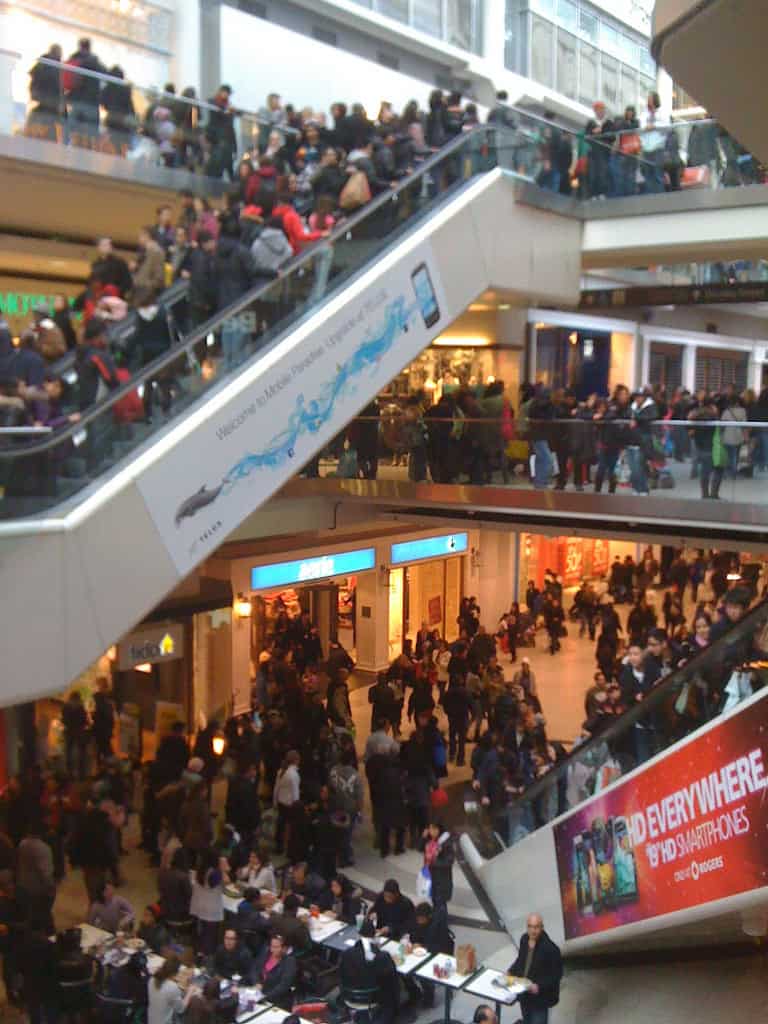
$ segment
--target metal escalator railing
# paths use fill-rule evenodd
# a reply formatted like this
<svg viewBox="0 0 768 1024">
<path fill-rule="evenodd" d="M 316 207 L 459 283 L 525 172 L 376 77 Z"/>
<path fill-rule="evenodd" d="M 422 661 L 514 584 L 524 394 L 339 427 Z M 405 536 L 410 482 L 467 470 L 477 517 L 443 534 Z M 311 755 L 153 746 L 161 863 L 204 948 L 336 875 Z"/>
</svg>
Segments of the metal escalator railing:
<svg viewBox="0 0 768 1024">
<path fill-rule="evenodd" d="M 768 684 L 768 601 L 763 600 L 746 614 L 723 635 L 661 681 L 633 707 L 605 721 L 591 720 L 593 735 L 586 730 L 571 752 L 525 788 L 522 778 L 513 778 L 503 799 L 492 800 L 487 810 L 490 828 L 510 845 L 594 796 L 612 782 L 683 739 Z M 538 757 L 535 745 L 531 757 L 531 768 L 536 773 Z"/>
<path fill-rule="evenodd" d="M 348 217 L 325 238 L 307 248 L 287 264 L 277 279 L 258 285 L 145 366 L 137 375 L 82 412 L 80 421 L 55 432 L 44 440 L 0 449 L 0 519 L 37 514 L 77 493 L 189 408 L 191 404 L 235 377 L 245 361 L 266 351 L 282 335 L 389 247 L 474 177 L 504 163 L 506 156 L 522 143 L 513 132 L 499 134 L 491 128 L 481 127 L 460 136 L 423 162 L 415 172 Z M 121 403 L 136 390 L 143 397 L 147 422 L 121 422 Z M 221 340 L 221 357 L 214 361 L 206 357 L 218 332 Z"/>
</svg>

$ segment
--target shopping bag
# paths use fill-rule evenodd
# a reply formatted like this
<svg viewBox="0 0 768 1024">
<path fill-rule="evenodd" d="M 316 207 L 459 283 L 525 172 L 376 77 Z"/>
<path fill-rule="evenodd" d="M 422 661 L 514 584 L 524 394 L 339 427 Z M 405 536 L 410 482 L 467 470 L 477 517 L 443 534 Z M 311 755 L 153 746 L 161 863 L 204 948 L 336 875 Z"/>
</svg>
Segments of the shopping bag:
<svg viewBox="0 0 768 1024">
<path fill-rule="evenodd" d="M 471 943 L 457 946 L 456 953 L 457 974 L 462 975 L 470 975 L 476 970 L 477 964 L 477 959 L 475 947 Z"/>
<path fill-rule="evenodd" d="M 416 893 L 418 901 L 431 901 L 431 876 L 428 866 L 423 865 L 417 877 L 416 886 Z"/>
<path fill-rule="evenodd" d="M 634 133 L 624 133 L 620 136 L 619 147 L 620 151 L 626 155 L 631 155 L 635 156 L 640 154 L 642 150 L 641 140 L 639 135 Z"/>
<path fill-rule="evenodd" d="M 680 182 L 681 189 L 702 188 L 711 186 L 711 171 L 709 166 L 705 166 L 688 167 L 684 168 L 681 175 Z"/>
</svg>

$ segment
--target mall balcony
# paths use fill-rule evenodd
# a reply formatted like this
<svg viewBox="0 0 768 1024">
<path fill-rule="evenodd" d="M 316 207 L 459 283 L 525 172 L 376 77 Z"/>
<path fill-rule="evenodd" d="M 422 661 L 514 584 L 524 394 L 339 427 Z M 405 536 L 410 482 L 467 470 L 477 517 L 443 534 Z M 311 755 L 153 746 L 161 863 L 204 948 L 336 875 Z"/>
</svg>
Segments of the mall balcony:
<svg viewBox="0 0 768 1024">
<path fill-rule="evenodd" d="M 138 621 L 244 522 L 319 455 L 392 379 L 488 291 L 503 297 L 503 312 L 577 305 L 585 259 L 602 268 L 662 262 L 726 251 L 755 257 L 768 230 L 763 212 L 768 195 L 761 185 L 693 191 L 592 201 L 560 196 L 536 184 L 540 136 L 524 125 L 508 133 L 480 126 L 425 159 L 412 175 L 346 218 L 326 239 L 294 258 L 276 281 L 261 285 L 194 330 L 94 405 L 78 409 L 80 420 L 64 426 L 10 427 L 0 456 L 3 478 L 0 541 L 4 568 L 38 608 L 35 629 L 45 622 L 45 656 L 27 663 L 28 626 L 20 593 L 5 587 L 2 620 L 9 653 L 8 696 L 40 691 L 72 678 Z M 603 496 L 484 486 L 492 481 L 471 476 L 452 485 L 335 479 L 294 483 L 286 496 L 299 503 L 289 521 L 332 515 L 339 503 L 353 501 L 395 514 L 405 503 L 427 515 L 508 517 L 520 511 L 557 523 L 612 522 L 629 531 L 637 520 L 677 537 L 686 521 L 707 536 L 763 535 L 761 509 L 741 501 L 700 504 L 673 490 L 674 498 Z M 651 173 L 642 156 L 635 174 Z M 136 400 L 143 403 L 144 415 L 135 419 Z M 532 371 L 520 364 L 518 383 Z M 130 588 L 115 584 L 130 577 Z"/>
</svg>

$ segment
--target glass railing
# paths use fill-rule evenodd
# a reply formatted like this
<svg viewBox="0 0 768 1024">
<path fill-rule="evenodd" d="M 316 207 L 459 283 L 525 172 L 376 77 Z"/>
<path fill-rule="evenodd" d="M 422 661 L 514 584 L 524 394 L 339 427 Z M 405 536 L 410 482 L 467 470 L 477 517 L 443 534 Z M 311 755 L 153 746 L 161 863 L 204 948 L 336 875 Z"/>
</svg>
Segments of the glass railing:
<svg viewBox="0 0 768 1024">
<path fill-rule="evenodd" d="M 603 127 L 591 120 L 580 133 L 571 131 L 519 108 L 508 107 L 509 119 L 527 139 L 515 169 L 529 176 L 543 188 L 584 199 L 604 198 L 608 199 L 691 190 L 727 188 L 765 183 L 763 166 L 716 122 L 710 119 L 662 124 L 657 127 L 622 127 L 627 123 L 620 118 L 609 118 Z"/>
<path fill-rule="evenodd" d="M 238 156 L 266 149 L 272 123 L 253 112 L 236 108 L 223 93 L 220 104 L 199 98 L 191 88 L 178 95 L 155 88 L 147 88 L 126 80 L 118 68 L 91 70 L 41 56 L 29 70 L 29 96 L 26 102 L 0 104 L 0 132 L 128 159 L 137 168 L 148 166 L 190 171 L 202 178 L 221 179 L 225 172 L 232 180 L 236 176 Z M 10 71 L 9 79 L 21 71 L 15 55 L 0 50 L 0 70 Z M 283 142 L 299 135 L 298 131 L 285 123 L 279 128 Z"/>
<path fill-rule="evenodd" d="M 586 722 L 571 752 L 553 764 L 546 740 L 534 724 L 529 729 L 520 755 L 506 782 L 509 801 L 490 808 L 496 832 L 510 845 L 582 803 L 618 779 L 763 689 L 768 681 L 768 603 L 760 603 L 711 645 L 699 648 L 694 638 L 681 647 L 672 643 L 672 656 L 682 659 L 679 667 L 662 677 L 649 689 L 637 680 L 631 666 L 625 667 L 594 703 L 597 710 Z M 644 656 L 662 666 L 668 656 L 662 651 Z M 643 678 L 644 667 L 640 666 L 637 673 Z"/>
<path fill-rule="evenodd" d="M 381 398 L 379 415 L 356 418 L 308 468 L 304 475 L 496 487 L 510 491 L 531 490 L 601 495 L 608 510 L 612 497 L 637 496 L 636 511 L 641 512 L 643 500 L 709 500 L 711 515 L 718 516 L 716 502 L 741 503 L 760 508 L 766 506 L 765 485 L 768 480 L 768 423 L 751 419 L 760 411 L 738 404 L 727 407 L 725 398 L 687 412 L 685 402 L 679 412 L 686 419 L 658 419 L 658 406 L 640 409 L 634 419 L 629 407 L 620 412 L 602 400 L 579 403 L 571 418 L 529 419 L 525 413 L 515 419 L 503 413 L 499 393 L 477 398 L 477 389 L 465 387 L 443 397 L 437 405 L 419 405 L 419 397 Z"/>
<path fill-rule="evenodd" d="M 506 160 L 515 133 L 501 140 L 483 127 L 461 136 L 422 163 L 419 170 L 371 200 L 365 207 L 348 216 L 325 237 L 307 236 L 305 250 L 286 265 L 275 280 L 262 281 L 222 312 L 191 330 L 184 339 L 153 359 L 129 342 L 109 347 L 107 335 L 98 341 L 117 366 L 134 372 L 131 379 L 116 386 L 115 373 L 107 366 L 111 394 L 94 402 L 102 387 L 92 372 L 77 375 L 93 354 L 82 344 L 76 356 L 72 388 L 58 382 L 43 393 L 28 388 L 19 393 L 14 383 L 0 406 L 7 427 L 35 423 L 54 426 L 52 437 L 30 444 L 0 435 L 0 519 L 35 514 L 76 494 L 131 453 L 190 406 L 239 373 L 244 362 L 265 349 L 433 211 L 473 177 Z M 154 330 L 163 336 L 167 311 L 159 306 Z"/>
</svg>

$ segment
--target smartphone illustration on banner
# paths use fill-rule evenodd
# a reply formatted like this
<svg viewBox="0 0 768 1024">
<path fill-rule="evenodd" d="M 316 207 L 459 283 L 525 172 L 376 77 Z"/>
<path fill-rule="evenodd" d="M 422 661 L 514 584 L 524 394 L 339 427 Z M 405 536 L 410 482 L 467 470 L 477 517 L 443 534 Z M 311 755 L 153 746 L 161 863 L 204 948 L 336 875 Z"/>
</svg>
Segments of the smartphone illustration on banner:
<svg viewBox="0 0 768 1024">
<path fill-rule="evenodd" d="M 625 817 L 618 817 L 613 820 L 615 883 L 617 900 L 624 902 L 632 902 L 638 898 L 637 867 L 628 827 Z"/>
<path fill-rule="evenodd" d="M 413 271 L 411 275 L 414 290 L 425 326 L 428 328 L 437 323 L 441 315 L 434 287 L 426 263 L 422 262 Z"/>
</svg>

